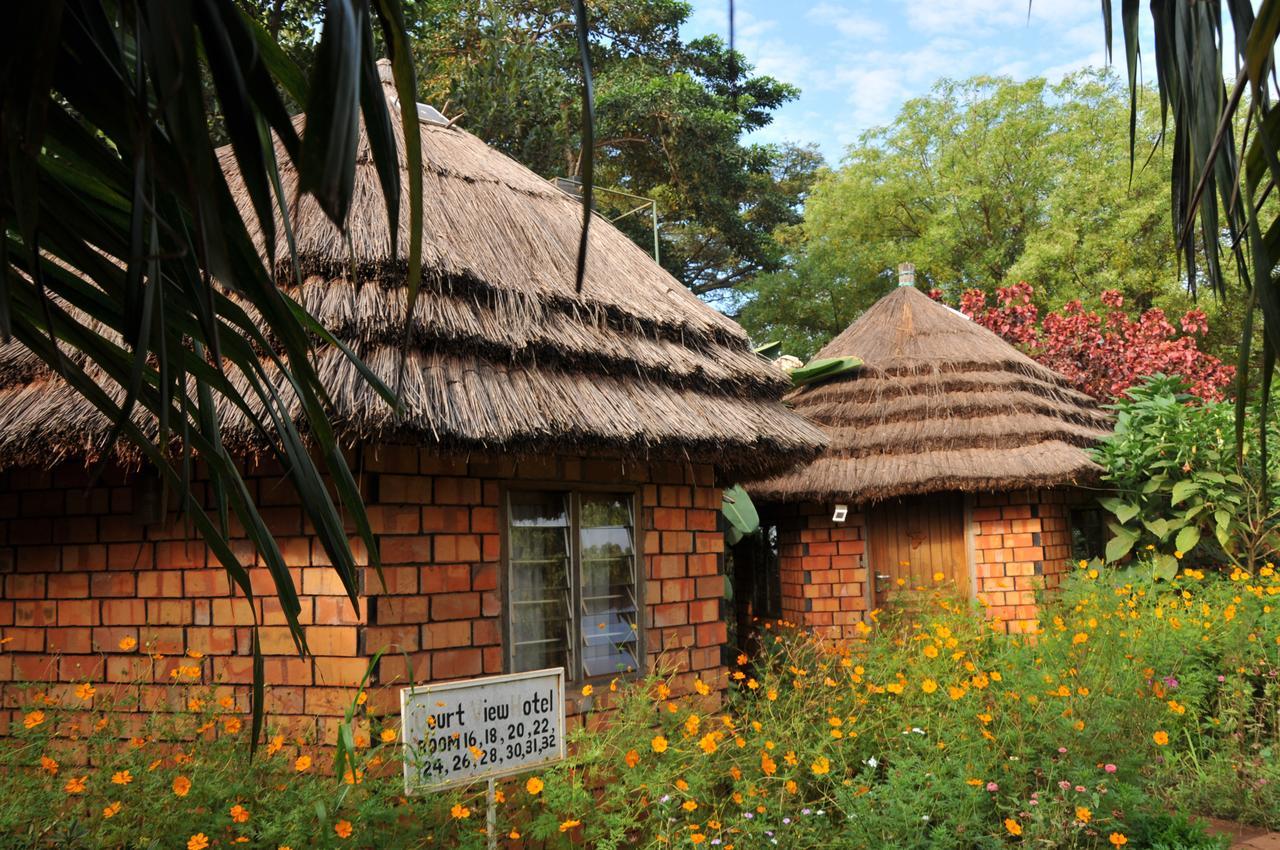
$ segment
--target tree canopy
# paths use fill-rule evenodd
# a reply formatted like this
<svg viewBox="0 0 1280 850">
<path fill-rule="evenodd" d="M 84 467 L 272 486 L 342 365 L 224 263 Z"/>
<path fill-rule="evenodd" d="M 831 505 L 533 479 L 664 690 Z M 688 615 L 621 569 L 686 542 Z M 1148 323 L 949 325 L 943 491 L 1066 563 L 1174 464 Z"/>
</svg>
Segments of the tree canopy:
<svg viewBox="0 0 1280 850">
<path fill-rule="evenodd" d="M 1155 96 L 1143 99 L 1137 117 L 1139 160 L 1129 167 L 1128 95 L 1121 80 L 1106 72 L 1082 71 L 1053 86 L 1041 78 L 1022 82 L 992 77 L 940 81 L 928 96 L 908 101 L 890 126 L 869 130 L 850 148 L 841 166 L 819 178 L 806 203 L 804 223 L 779 235 L 791 253 L 786 271 L 763 275 L 749 285 L 739 318 L 759 340 L 783 339 L 787 352 L 806 356 L 896 283 L 896 264 L 911 260 L 923 287 L 941 289 L 950 302 L 971 288 L 990 293 L 1023 280 L 1033 283 L 1039 305 L 1051 309 L 1076 298 L 1096 307 L 1104 291 L 1116 290 L 1140 309 L 1157 305 L 1176 312 L 1189 308 L 1170 225 L 1167 152 L 1157 144 L 1161 124 Z"/>
</svg>

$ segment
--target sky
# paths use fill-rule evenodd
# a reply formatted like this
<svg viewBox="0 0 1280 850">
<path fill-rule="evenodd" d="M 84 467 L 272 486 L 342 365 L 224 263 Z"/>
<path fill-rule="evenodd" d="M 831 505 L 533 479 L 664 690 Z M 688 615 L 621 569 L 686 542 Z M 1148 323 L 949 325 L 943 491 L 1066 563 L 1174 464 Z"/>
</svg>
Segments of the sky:
<svg viewBox="0 0 1280 850">
<path fill-rule="evenodd" d="M 752 135 L 756 141 L 816 143 L 830 164 L 838 164 L 846 148 L 865 130 L 890 123 L 905 100 L 927 94 L 938 78 L 963 78 L 979 74 L 1011 76 L 1019 80 L 1041 75 L 1055 81 L 1082 67 L 1105 64 L 1104 33 L 1099 0 L 1032 0 L 1029 13 L 1026 0 L 735 0 L 736 45 L 757 70 L 800 87 L 801 96 L 778 111 L 773 124 Z M 693 12 L 682 33 L 689 38 L 713 32 L 727 38 L 728 0 L 692 0 Z M 1150 57 L 1150 35 L 1143 33 L 1144 52 Z M 1144 65 L 1148 78 L 1155 73 L 1150 59 Z M 1118 70 L 1123 72 L 1124 55 L 1117 52 Z M 1116 48 L 1121 49 L 1117 11 Z"/>
</svg>

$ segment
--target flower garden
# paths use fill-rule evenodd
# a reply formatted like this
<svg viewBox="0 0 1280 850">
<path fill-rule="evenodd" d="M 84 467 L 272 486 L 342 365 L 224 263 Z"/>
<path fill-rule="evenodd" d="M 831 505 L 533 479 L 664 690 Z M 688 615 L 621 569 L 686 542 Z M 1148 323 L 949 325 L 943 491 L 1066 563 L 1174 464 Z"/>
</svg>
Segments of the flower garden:
<svg viewBox="0 0 1280 850">
<path fill-rule="evenodd" d="M 674 698 L 661 678 L 595 688 L 593 716 L 573 737 L 569 761 L 503 786 L 497 819 L 504 845 L 542 847 L 1096 847 L 1219 847 L 1190 816 L 1212 815 L 1280 828 L 1280 577 L 1272 567 L 1221 574 L 1184 568 L 1172 582 L 1157 580 L 1145 564 L 1122 571 L 1081 563 L 1062 594 L 1048 603 L 1042 633 L 1019 638 L 996 633 L 979 612 L 935 589 L 909 589 L 897 614 L 878 613 L 865 639 L 838 646 L 776 625 L 764 630 L 755 657 L 740 656 L 731 673 L 731 694 L 718 704 L 706 684 L 687 697 Z M 397 763 L 397 728 L 366 715 L 364 694 L 352 705 L 354 760 L 335 770 L 334 752 L 268 729 L 266 745 L 246 764 L 248 730 L 216 687 L 184 685 L 180 666 L 166 705 L 130 706 L 131 692 L 81 684 L 29 692 L 14 739 L 0 752 L 0 833 L 7 848 L 391 848 L 485 845 L 482 789 L 404 798 Z"/>
</svg>

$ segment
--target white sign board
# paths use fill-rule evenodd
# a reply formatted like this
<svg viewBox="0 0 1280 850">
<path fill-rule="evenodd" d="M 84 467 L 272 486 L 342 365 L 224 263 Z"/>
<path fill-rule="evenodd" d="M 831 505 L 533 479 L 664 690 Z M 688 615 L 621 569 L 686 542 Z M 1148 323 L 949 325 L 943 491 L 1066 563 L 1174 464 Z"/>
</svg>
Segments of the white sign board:
<svg viewBox="0 0 1280 850">
<path fill-rule="evenodd" d="M 404 748 L 404 776 L 406 793 L 429 791 L 515 774 L 565 758 L 564 721 L 564 668 L 549 669 L 401 689 L 401 714 Z"/>
</svg>

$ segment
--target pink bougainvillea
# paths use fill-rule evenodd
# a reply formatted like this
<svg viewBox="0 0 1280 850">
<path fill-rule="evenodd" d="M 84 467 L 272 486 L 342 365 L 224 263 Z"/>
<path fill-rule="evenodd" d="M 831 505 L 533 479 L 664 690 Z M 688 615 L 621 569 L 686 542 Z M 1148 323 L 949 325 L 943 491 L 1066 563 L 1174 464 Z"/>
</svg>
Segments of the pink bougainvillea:
<svg viewBox="0 0 1280 850">
<path fill-rule="evenodd" d="M 981 290 L 969 290 L 961 297 L 960 311 L 1066 377 L 1077 388 L 1103 401 L 1113 400 L 1148 375 L 1159 373 L 1184 377 L 1194 394 L 1206 399 L 1220 400 L 1234 378 L 1235 368 L 1200 350 L 1198 343 L 1207 330 L 1207 314 L 1197 309 L 1186 311 L 1175 328 L 1162 309 L 1152 308 L 1133 318 L 1124 309 L 1124 297 L 1114 289 L 1103 292 L 1100 298 L 1108 311 L 1105 315 L 1084 308 L 1078 299 L 1042 316 L 1033 302 L 1034 288 L 1024 281 L 1012 286 L 998 289 L 994 305 L 989 305 L 987 296 Z"/>
</svg>

